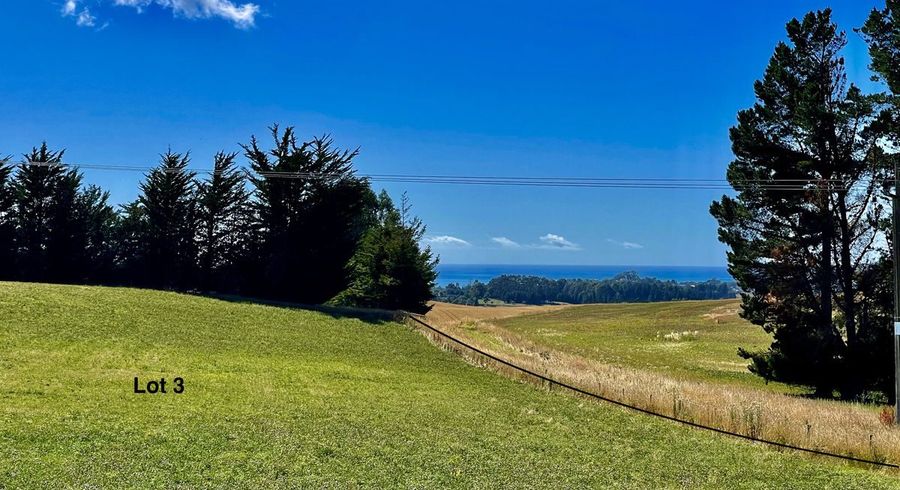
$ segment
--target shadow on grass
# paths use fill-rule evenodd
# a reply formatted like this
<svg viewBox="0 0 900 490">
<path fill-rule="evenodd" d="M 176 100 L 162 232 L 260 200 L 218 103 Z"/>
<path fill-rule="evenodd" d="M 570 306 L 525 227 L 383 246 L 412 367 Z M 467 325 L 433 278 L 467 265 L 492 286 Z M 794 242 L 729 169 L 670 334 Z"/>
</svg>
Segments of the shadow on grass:
<svg viewBox="0 0 900 490">
<path fill-rule="evenodd" d="M 290 309 L 319 312 L 327 315 L 335 319 L 351 318 L 360 320 L 370 324 L 381 325 L 386 323 L 403 322 L 404 315 L 401 311 L 390 310 L 335 306 L 308 304 L 285 301 L 265 299 L 226 294 L 191 292 L 187 293 L 197 296 L 237 303 L 264 305 Z"/>
</svg>

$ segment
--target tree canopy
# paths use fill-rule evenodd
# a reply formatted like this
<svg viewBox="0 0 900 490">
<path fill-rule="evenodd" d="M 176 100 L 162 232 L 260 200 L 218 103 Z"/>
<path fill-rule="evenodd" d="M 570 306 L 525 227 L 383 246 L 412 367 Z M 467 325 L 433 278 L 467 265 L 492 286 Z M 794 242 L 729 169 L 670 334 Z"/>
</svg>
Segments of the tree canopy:
<svg viewBox="0 0 900 490">
<path fill-rule="evenodd" d="M 116 209 L 108 204 L 108 194 L 97 186 L 85 186 L 78 170 L 63 163 L 64 151 L 52 151 L 46 143 L 23 155 L 23 163 L 13 167 L 4 159 L 0 161 L 0 279 L 74 283 L 119 284 L 187 291 L 242 295 L 307 303 L 335 302 L 371 307 L 425 311 L 435 276 L 436 261 L 428 249 L 419 246 L 425 226 L 411 215 L 405 199 L 402 209 L 395 208 L 386 193 L 377 199 L 367 180 L 354 176 L 353 161 L 359 151 L 338 149 L 327 135 L 299 143 L 292 128 L 281 129 L 272 127 L 273 148 L 265 151 L 255 137 L 243 148 L 250 169 L 238 168 L 235 153 L 218 152 L 208 175 L 200 176 L 190 169 L 190 154 L 167 151 L 141 181 L 139 198 Z"/>
<path fill-rule="evenodd" d="M 844 58 L 840 55 L 847 38 L 832 21 L 830 10 L 812 12 L 787 24 L 788 42 L 778 43 L 761 80 L 753 85 L 757 101 L 751 108 L 738 112 L 738 124 L 729 131 L 735 160 L 728 166 L 727 177 L 737 194 L 714 202 L 709 210 L 719 223 L 719 239 L 728 246 L 729 271 L 743 290 L 742 316 L 773 334 L 772 346 L 764 352 L 739 352 L 752 361 L 751 370 L 765 378 L 814 387 L 819 395 L 828 396 L 836 389 L 845 397 L 853 397 L 865 390 L 879 387 L 884 366 L 888 307 L 877 299 L 884 284 L 886 202 L 877 181 L 884 177 L 885 165 L 874 124 L 877 119 L 877 100 L 846 81 Z"/>
<path fill-rule="evenodd" d="M 555 280 L 537 276 L 503 275 L 492 279 L 486 284 L 476 281 L 464 286 L 453 283 L 435 290 L 436 300 L 462 304 L 478 304 L 491 300 L 497 300 L 509 303 L 542 304 L 547 303 L 568 303 L 573 304 L 639 302 L 716 299 L 734 298 L 738 293 L 734 284 L 715 280 L 700 282 L 689 282 L 663 281 L 655 278 L 641 277 L 635 272 L 625 272 L 608 279 L 561 279 Z"/>
</svg>

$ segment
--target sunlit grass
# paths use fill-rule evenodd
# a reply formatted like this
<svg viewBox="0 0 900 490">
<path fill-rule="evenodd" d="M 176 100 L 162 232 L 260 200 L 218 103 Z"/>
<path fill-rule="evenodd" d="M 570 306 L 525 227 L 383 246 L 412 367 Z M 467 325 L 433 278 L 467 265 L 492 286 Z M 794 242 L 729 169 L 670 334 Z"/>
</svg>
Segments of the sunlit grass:
<svg viewBox="0 0 900 490">
<path fill-rule="evenodd" d="M 700 301 L 618 305 L 590 305 L 512 317 L 488 318 L 490 311 L 469 311 L 469 317 L 486 319 L 460 322 L 441 321 L 440 315 L 432 319 L 442 328 L 502 358 L 598 394 L 655 412 L 749 436 L 866 459 L 900 463 L 900 428 L 884 423 L 887 418 L 879 406 L 802 397 L 785 385 L 764 385 L 746 371 L 745 362 L 735 362 L 737 346 L 751 344 L 758 329 L 737 318 L 737 301 Z M 728 367 L 732 361 L 745 371 L 738 373 Z M 506 374 L 518 377 L 517 373 L 501 368 Z"/>
<path fill-rule="evenodd" d="M 457 356 L 438 350 L 418 334 L 396 323 L 372 323 L 298 310 L 227 302 L 170 293 L 126 289 L 0 283 L 0 488 L 154 488 L 383 487 L 446 488 L 547 487 L 870 488 L 899 486 L 895 475 L 774 451 L 521 384 L 463 363 Z M 134 395 L 132 377 L 184 377 L 186 389 L 183 395 Z"/>
<path fill-rule="evenodd" d="M 499 320 L 496 324 L 535 342 L 612 365 L 633 367 L 660 372 L 679 379 L 721 382 L 770 389 L 783 392 L 799 392 L 803 390 L 778 383 L 767 383 L 747 370 L 748 362 L 737 355 L 738 347 L 754 350 L 767 348 L 772 338 L 759 327 L 748 323 L 738 316 L 739 300 L 714 300 L 629 304 L 583 305 L 537 315 Z"/>
</svg>

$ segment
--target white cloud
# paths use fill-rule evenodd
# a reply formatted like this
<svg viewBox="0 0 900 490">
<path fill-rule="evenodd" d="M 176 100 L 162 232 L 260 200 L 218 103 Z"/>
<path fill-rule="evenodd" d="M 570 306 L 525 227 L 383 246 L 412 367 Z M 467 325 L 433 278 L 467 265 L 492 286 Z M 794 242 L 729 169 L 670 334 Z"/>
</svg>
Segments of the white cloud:
<svg viewBox="0 0 900 490">
<path fill-rule="evenodd" d="M 91 27 L 95 26 L 96 19 L 90 12 L 88 8 L 83 8 L 78 14 L 76 18 L 76 25 L 83 27 Z"/>
<path fill-rule="evenodd" d="M 230 0 L 112 0 L 115 5 L 132 7 L 142 12 L 144 8 L 152 4 L 171 9 L 175 15 L 179 15 L 191 19 L 204 19 L 216 17 L 231 21 L 237 28 L 248 28 L 254 26 L 256 16 L 260 10 L 259 6 L 252 3 L 236 4 Z"/>
<path fill-rule="evenodd" d="M 580 249 L 578 245 L 566 239 L 562 236 L 550 233 L 549 233 L 538 238 L 541 242 L 540 248 L 548 248 L 568 250 L 578 250 Z"/>
<path fill-rule="evenodd" d="M 623 241 L 619 241 L 608 238 L 607 242 L 620 246 L 626 249 L 641 249 L 645 247 L 641 244 L 635 243 L 636 242 Z"/>
<path fill-rule="evenodd" d="M 87 6 L 79 9 L 78 0 L 66 0 L 61 10 L 61 14 L 65 17 L 74 17 L 76 24 L 81 27 L 94 27 L 96 23 L 96 18 Z"/>
<path fill-rule="evenodd" d="M 251 3 L 236 4 L 233 0 L 104 0 L 116 6 L 133 7 L 139 14 L 147 7 L 154 5 L 164 8 L 171 9 L 174 15 L 190 19 L 200 19 L 219 18 L 232 22 L 235 27 L 243 29 L 253 27 L 260 8 L 257 4 Z M 97 19 L 87 7 L 78 8 L 78 0 L 66 0 L 61 10 L 62 15 L 67 17 L 74 16 L 79 26 L 94 26 Z"/>
<path fill-rule="evenodd" d="M 77 2 L 74 0 L 67 0 L 64 4 L 62 10 L 62 16 L 69 16 L 74 15 L 77 8 Z"/>
<path fill-rule="evenodd" d="M 439 246 L 469 247 L 472 244 L 467 241 L 453 236 L 445 235 L 440 235 L 442 236 L 426 237 L 425 241 L 432 245 Z"/>
<path fill-rule="evenodd" d="M 519 248 L 522 246 L 518 243 L 506 237 L 492 237 L 491 240 L 505 248 Z"/>
</svg>

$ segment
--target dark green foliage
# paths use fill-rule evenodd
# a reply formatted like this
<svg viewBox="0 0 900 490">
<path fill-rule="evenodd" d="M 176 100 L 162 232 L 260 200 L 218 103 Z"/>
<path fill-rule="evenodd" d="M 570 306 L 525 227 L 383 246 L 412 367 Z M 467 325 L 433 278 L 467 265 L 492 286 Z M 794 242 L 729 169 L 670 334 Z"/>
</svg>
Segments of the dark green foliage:
<svg viewBox="0 0 900 490">
<path fill-rule="evenodd" d="M 160 165 L 149 173 L 140 187 L 142 193 L 138 199 L 145 222 L 144 233 L 138 241 L 139 255 L 143 261 L 143 284 L 151 287 L 188 289 L 193 284 L 196 268 L 197 247 L 195 242 L 196 226 L 196 213 L 194 195 L 194 173 L 188 170 L 189 156 L 169 151 L 162 155 Z"/>
<path fill-rule="evenodd" d="M 235 290 L 238 286 L 237 269 L 246 251 L 250 237 L 246 234 L 250 227 L 249 194 L 245 187 L 245 176 L 235 165 L 235 153 L 228 154 L 220 152 L 215 157 L 213 171 L 209 177 L 198 184 L 197 195 L 197 232 L 199 275 L 199 285 L 202 290 L 209 291 Z"/>
<path fill-rule="evenodd" d="M 60 214 L 56 208 L 59 201 L 55 193 L 60 189 L 66 169 L 60 165 L 64 151 L 52 152 L 45 143 L 39 148 L 33 149 L 31 153 L 24 156 L 26 162 L 32 162 L 37 164 L 24 164 L 19 166 L 12 184 L 12 190 L 15 195 L 13 218 L 17 229 L 16 240 L 18 273 L 36 281 L 45 281 L 49 279 L 48 261 L 51 229 L 51 221 Z"/>
<path fill-rule="evenodd" d="M 870 67 L 875 74 L 875 78 L 885 82 L 892 94 L 896 95 L 900 94 L 900 0 L 886 0 L 885 8 L 881 10 L 874 9 L 860 31 L 868 44 L 871 58 L 871 63 Z"/>
<path fill-rule="evenodd" d="M 98 283 L 107 282 L 113 278 L 115 273 L 115 248 L 112 239 L 117 217 L 114 208 L 108 204 L 109 193 L 94 185 L 81 189 L 80 180 L 76 183 L 75 199 L 73 203 L 74 219 L 68 222 L 69 229 L 66 235 L 68 239 L 69 262 L 65 262 L 65 254 L 59 257 L 61 263 L 55 266 L 62 268 L 76 266 L 80 273 L 69 280 L 79 282 Z"/>
<path fill-rule="evenodd" d="M 254 211 L 258 241 L 256 245 L 254 294 L 305 303 L 323 303 L 349 286 L 346 264 L 355 251 L 362 236 L 371 223 L 374 198 L 367 181 L 355 177 L 351 162 L 359 152 L 334 149 L 332 141 L 328 136 L 298 144 L 292 127 L 282 131 L 276 126 L 270 129 L 276 147 L 267 152 L 261 149 L 255 137 L 244 148 L 245 154 L 257 175 L 250 178 L 255 188 Z"/>
<path fill-rule="evenodd" d="M 46 144 L 32 150 L 14 173 L 6 159 L 0 160 L 0 279 L 53 282 L 123 284 L 146 287 L 237 294 L 309 303 L 322 303 L 341 295 L 343 304 L 424 311 L 436 275 L 430 251 L 418 248 L 425 226 L 417 219 L 407 219 L 408 202 L 397 211 L 385 193 L 379 201 L 365 179 L 356 178 L 351 162 L 358 152 L 334 149 L 327 136 L 298 144 L 291 127 L 283 132 L 274 127 L 275 149 L 264 153 L 255 138 L 244 149 L 256 174 L 249 180 L 235 162 L 236 153 L 217 153 L 210 176 L 198 182 L 189 167 L 189 156 L 169 151 L 161 156 L 161 164 L 146 175 L 138 199 L 115 211 L 108 203 L 108 193 L 95 186 L 83 186 L 81 174 L 62 163 L 63 151 L 51 151 Z M 254 193 L 247 189 L 246 179 L 254 185 Z"/>
<path fill-rule="evenodd" d="M 112 235 L 112 239 L 115 244 L 115 262 L 118 267 L 117 280 L 123 284 L 132 285 L 141 285 L 145 283 L 144 279 L 147 270 L 146 249 L 144 245 L 144 239 L 148 232 L 147 218 L 146 213 L 140 202 L 134 201 L 125 205 L 121 206 Z"/>
<path fill-rule="evenodd" d="M 555 280 L 534 276 L 504 275 L 491 279 L 486 285 L 477 281 L 462 287 L 457 284 L 435 289 L 435 299 L 442 301 L 463 304 L 476 304 L 490 299 L 513 303 L 540 304 L 557 302 L 574 304 L 640 302 L 734 298 L 737 292 L 733 284 L 715 280 L 693 283 L 689 282 L 683 283 L 640 277 L 634 272 L 626 272 L 609 279 L 600 280 L 582 279 L 563 279 Z"/>
<path fill-rule="evenodd" d="M 382 192 L 378 198 L 376 221 L 365 234 L 357 251 L 350 261 L 348 266 L 352 280 L 349 288 L 336 298 L 334 302 L 389 309 L 400 309 L 417 313 L 425 313 L 431 308 L 426 304 L 431 298 L 431 293 L 437 274 L 435 270 L 437 262 L 429 247 L 421 248 L 420 242 L 425 232 L 425 225 L 417 218 L 411 217 L 409 204 L 405 194 L 398 210 L 386 192 Z"/>
<path fill-rule="evenodd" d="M 1 158 L 0 163 L 0 280 L 8 280 L 16 277 L 15 248 L 15 238 L 16 228 L 13 211 L 15 193 L 12 188 L 12 167 L 8 164 L 9 158 Z"/>
<path fill-rule="evenodd" d="M 900 155 L 897 151 L 900 146 L 900 0 L 887 0 L 884 10 L 873 10 L 863 27 L 859 30 L 868 44 L 871 61 L 870 69 L 874 72 L 873 79 L 885 82 L 890 93 L 875 96 L 882 104 L 878 119 L 873 125 L 873 130 L 883 137 L 887 147 L 892 148 L 893 153 L 878 154 L 888 177 L 893 177 L 890 173 Z M 863 295 L 867 301 L 867 311 L 879 325 L 889 325 L 892 315 L 894 285 L 892 279 L 893 262 L 892 253 L 886 253 L 868 269 L 862 282 L 865 286 Z M 867 365 L 870 376 L 885 394 L 893 395 L 893 385 L 890 332 L 883 329 L 874 329 L 862 336 L 861 350 L 870 354 L 873 362 Z M 888 180 L 885 185 L 886 195 L 899 191 Z M 887 235 L 887 241 L 891 247 L 897 246 L 893 236 Z M 881 225 L 886 228 L 891 220 L 886 217 Z"/>
<path fill-rule="evenodd" d="M 16 228 L 15 239 L 18 273 L 15 277 L 28 280 L 77 283 L 101 281 L 112 272 L 112 253 L 108 235 L 114 219 L 113 209 L 107 204 L 108 195 L 96 187 L 82 188 L 82 175 L 73 169 L 68 169 L 61 164 L 63 151 L 52 151 L 44 144 L 24 157 L 27 163 L 20 165 L 14 177 L 11 189 L 14 201 L 10 220 Z"/>
<path fill-rule="evenodd" d="M 883 255 L 883 203 L 877 185 L 866 185 L 870 178 L 880 177 L 884 165 L 878 161 L 877 134 L 869 129 L 877 114 L 873 99 L 862 95 L 858 88 L 846 84 L 843 58 L 839 55 L 847 40 L 832 22 L 829 10 L 812 13 L 786 24 L 790 43 L 779 43 L 762 79 L 754 85 L 757 104 L 738 113 L 738 122 L 730 133 L 735 160 L 730 164 L 726 177 L 737 192 L 736 198 L 724 196 L 710 208 L 719 225 L 719 239 L 730 247 L 728 254 L 729 269 L 743 291 L 743 316 L 775 336 L 768 352 L 740 352 L 752 361 L 751 370 L 765 378 L 814 387 L 820 395 L 830 396 L 834 389 L 849 398 L 878 384 L 870 366 L 881 362 L 867 349 L 887 332 L 888 324 L 883 321 L 881 307 L 864 294 L 879 288 L 871 280 L 879 275 L 871 268 Z M 788 182 L 792 189 L 778 188 Z"/>
</svg>

